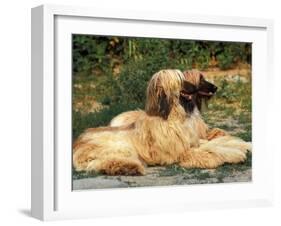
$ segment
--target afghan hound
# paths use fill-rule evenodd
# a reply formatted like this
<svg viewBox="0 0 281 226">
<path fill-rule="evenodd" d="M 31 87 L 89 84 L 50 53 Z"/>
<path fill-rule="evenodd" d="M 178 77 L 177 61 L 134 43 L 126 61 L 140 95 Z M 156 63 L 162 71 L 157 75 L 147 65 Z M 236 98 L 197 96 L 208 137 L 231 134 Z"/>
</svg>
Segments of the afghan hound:
<svg viewBox="0 0 281 226">
<path fill-rule="evenodd" d="M 200 139 L 205 139 L 209 140 L 213 139 L 217 137 L 226 135 L 228 133 L 218 128 L 209 129 L 208 125 L 204 122 L 202 118 L 200 113 L 202 105 L 208 101 L 214 95 L 217 90 L 216 86 L 206 80 L 201 72 L 197 70 L 188 70 L 184 72 L 184 76 L 185 80 L 189 82 L 195 86 L 195 92 L 189 94 L 188 98 L 184 97 L 185 96 L 180 96 L 180 102 L 188 114 L 187 122 L 191 128 L 195 130 Z M 118 115 L 111 120 L 110 125 L 114 127 L 128 125 L 137 121 L 141 117 L 145 116 L 145 111 L 139 110 L 131 111 L 122 113 Z"/>
<path fill-rule="evenodd" d="M 77 171 L 93 171 L 105 173 L 109 175 L 145 175 L 145 166 L 178 164 L 184 167 L 191 168 L 215 168 L 225 163 L 236 163 L 243 162 L 246 158 L 247 150 L 251 150 L 251 144 L 230 136 L 224 136 L 208 141 L 201 143 L 187 121 L 189 113 L 185 110 L 180 100 L 182 97 L 190 102 L 191 94 L 197 91 L 195 86 L 185 80 L 183 73 L 178 70 L 162 70 L 153 75 L 148 84 L 146 98 L 146 103 L 145 110 L 134 123 L 119 127 L 102 127 L 89 129 L 80 135 L 73 145 L 73 165 Z"/>
</svg>

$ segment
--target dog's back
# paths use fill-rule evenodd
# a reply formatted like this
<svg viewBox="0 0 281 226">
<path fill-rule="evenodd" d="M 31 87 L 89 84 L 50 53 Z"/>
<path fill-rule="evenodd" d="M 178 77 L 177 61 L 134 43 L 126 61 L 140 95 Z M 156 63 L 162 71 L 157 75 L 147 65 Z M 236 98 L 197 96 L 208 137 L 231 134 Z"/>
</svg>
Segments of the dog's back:
<svg viewBox="0 0 281 226">
<path fill-rule="evenodd" d="M 133 123 L 137 121 L 139 118 L 144 116 L 145 114 L 145 112 L 141 110 L 135 110 L 137 111 L 132 111 L 124 112 L 118 115 L 112 119 L 109 125 L 109 126 L 113 127 L 117 127 L 125 125 L 128 125 Z"/>
</svg>

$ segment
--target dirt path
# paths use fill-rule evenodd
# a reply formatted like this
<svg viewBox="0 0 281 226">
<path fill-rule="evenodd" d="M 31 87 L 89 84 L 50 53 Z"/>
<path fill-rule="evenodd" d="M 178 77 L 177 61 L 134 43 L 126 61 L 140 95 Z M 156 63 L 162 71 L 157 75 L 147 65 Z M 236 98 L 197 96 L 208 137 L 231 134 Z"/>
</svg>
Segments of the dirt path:
<svg viewBox="0 0 281 226">
<path fill-rule="evenodd" d="M 96 177 L 77 179 L 73 181 L 73 190 L 92 189 L 115 188 L 133 187 L 156 186 L 180 185 L 201 184 L 236 182 L 250 182 L 252 173 L 250 167 L 246 169 L 242 170 L 236 170 L 236 169 L 224 171 L 220 170 L 189 170 L 178 172 L 172 169 L 168 169 L 164 167 L 149 167 L 145 176 L 109 176 L 103 175 Z"/>
</svg>

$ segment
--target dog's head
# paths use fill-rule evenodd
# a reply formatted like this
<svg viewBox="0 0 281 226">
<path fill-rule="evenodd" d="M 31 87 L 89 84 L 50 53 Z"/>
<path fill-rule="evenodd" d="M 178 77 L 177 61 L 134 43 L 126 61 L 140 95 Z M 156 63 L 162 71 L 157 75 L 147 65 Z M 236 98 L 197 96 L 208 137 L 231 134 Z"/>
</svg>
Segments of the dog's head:
<svg viewBox="0 0 281 226">
<path fill-rule="evenodd" d="M 147 91 L 147 98 L 146 105 L 145 109 L 147 114 L 155 116 L 159 116 L 165 119 L 167 119 L 173 106 L 177 106 L 180 102 L 180 98 L 184 98 L 189 103 L 192 94 L 196 92 L 196 86 L 185 80 L 182 72 L 178 70 L 174 70 L 168 69 L 170 70 L 162 70 L 154 74 L 148 84 Z"/>
<path fill-rule="evenodd" d="M 162 70 L 154 74 L 148 84 L 146 96 L 147 96 L 146 107 L 146 113 L 153 116 L 159 116 L 165 119 L 167 119 L 173 106 L 177 106 L 180 104 L 184 109 L 186 113 L 192 113 L 196 106 L 200 111 L 202 103 L 202 100 L 208 100 L 213 96 L 217 89 L 215 85 L 205 80 L 203 75 L 197 70 L 187 71 L 183 73 L 178 70 L 170 70 Z"/>
<path fill-rule="evenodd" d="M 207 101 L 208 100 L 214 95 L 217 90 L 217 87 L 213 84 L 209 82 L 206 80 L 201 72 L 197 70 L 188 70 L 183 73 L 184 75 L 185 80 L 195 86 L 197 91 L 196 92 L 192 97 L 192 103 L 188 102 L 187 104 L 184 99 L 182 101 L 184 106 L 190 106 L 187 108 L 185 107 L 186 110 L 191 111 L 197 106 L 197 108 L 201 111 L 202 103 Z"/>
<path fill-rule="evenodd" d="M 179 101 L 180 103 L 183 107 L 186 113 L 192 113 L 195 107 L 196 103 L 196 99 L 198 94 L 197 95 L 198 90 L 196 86 L 189 82 L 185 80 L 184 80 L 181 92 L 180 93 Z"/>
</svg>

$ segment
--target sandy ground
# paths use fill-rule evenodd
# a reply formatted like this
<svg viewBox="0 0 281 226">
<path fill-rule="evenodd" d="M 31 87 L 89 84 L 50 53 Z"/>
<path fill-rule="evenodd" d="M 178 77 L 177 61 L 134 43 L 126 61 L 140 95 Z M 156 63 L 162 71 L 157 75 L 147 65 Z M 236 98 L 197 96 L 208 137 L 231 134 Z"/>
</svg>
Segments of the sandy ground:
<svg viewBox="0 0 281 226">
<path fill-rule="evenodd" d="M 185 172 L 187 173 L 180 173 L 173 175 L 169 175 L 169 171 L 168 171 L 163 167 L 151 167 L 147 169 L 147 174 L 144 176 L 109 176 L 103 175 L 96 177 L 92 178 L 88 178 L 78 179 L 73 181 L 73 190 L 91 189 L 114 188 L 138 187 L 149 186 L 159 186 L 178 185 L 199 184 L 222 183 L 246 182 L 250 182 L 252 173 L 250 168 L 242 171 L 233 171 L 232 173 L 224 174 L 219 173 L 214 170 L 201 170 L 200 173 L 201 174 Z"/>
</svg>

